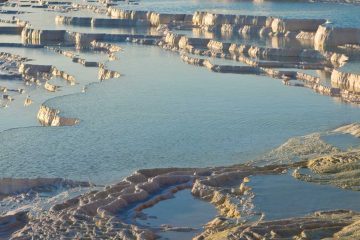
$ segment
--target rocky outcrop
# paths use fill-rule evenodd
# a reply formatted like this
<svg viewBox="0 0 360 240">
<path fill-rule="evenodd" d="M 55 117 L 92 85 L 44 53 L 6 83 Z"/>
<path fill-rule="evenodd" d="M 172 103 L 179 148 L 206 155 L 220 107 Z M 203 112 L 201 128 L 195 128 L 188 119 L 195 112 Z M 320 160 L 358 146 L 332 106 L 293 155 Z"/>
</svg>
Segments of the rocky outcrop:
<svg viewBox="0 0 360 240">
<path fill-rule="evenodd" d="M 59 115 L 61 111 L 42 105 L 39 110 L 37 116 L 38 121 L 39 121 L 42 126 L 71 126 L 75 125 L 79 123 L 79 120 L 74 118 L 70 118 L 62 117 Z"/>
<path fill-rule="evenodd" d="M 314 42 L 316 32 L 309 32 L 301 31 L 296 35 L 296 39 L 311 41 L 313 45 L 313 40 Z"/>
<path fill-rule="evenodd" d="M 271 24 L 272 32 L 276 33 L 297 32 L 302 32 L 300 31 L 307 32 L 316 32 L 319 26 L 323 24 L 327 21 L 324 19 L 286 19 L 274 18 Z"/>
<path fill-rule="evenodd" d="M 21 74 L 35 77 L 40 76 L 44 74 L 50 74 L 52 69 L 52 65 L 42 65 L 27 63 L 22 63 L 19 68 L 19 73 L 21 73 Z"/>
<path fill-rule="evenodd" d="M 191 23 L 192 15 L 182 14 L 175 14 L 161 13 L 149 12 L 148 15 L 149 21 L 152 27 L 153 26 L 158 26 L 164 24 L 176 23 L 177 22 L 190 24 Z"/>
<path fill-rule="evenodd" d="M 110 70 L 105 68 L 102 65 L 99 69 L 98 75 L 98 79 L 102 81 L 103 80 L 105 80 L 115 78 L 119 78 L 121 74 L 119 72 Z"/>
<path fill-rule="evenodd" d="M 64 43 L 65 41 L 66 35 L 66 31 L 64 30 L 40 30 L 26 27 L 22 30 L 21 35 L 22 40 L 24 43 L 37 44 L 51 44 Z"/>
<path fill-rule="evenodd" d="M 332 71 L 331 80 L 331 84 L 336 87 L 347 90 L 351 92 L 358 93 L 360 93 L 360 74 L 350 73 L 340 71 L 340 70 L 335 69 Z"/>
<path fill-rule="evenodd" d="M 197 11 L 193 15 L 192 21 L 193 25 L 201 27 L 207 30 L 221 30 L 222 25 L 229 26 L 229 25 L 234 26 L 231 28 L 232 32 L 235 28 L 238 31 L 240 27 L 245 26 L 259 26 L 257 27 L 268 26 L 272 22 L 272 18 L 264 16 L 256 16 L 236 15 L 232 15 L 218 14 L 207 12 L 201 12 Z"/>
<path fill-rule="evenodd" d="M 113 7 L 109 7 L 107 10 L 107 14 L 113 18 L 125 19 L 136 20 L 148 21 L 148 13 L 149 12 L 145 11 L 125 10 L 123 9 Z"/>
<path fill-rule="evenodd" d="M 91 44 L 92 49 L 96 51 L 104 51 L 110 53 L 114 53 L 124 50 L 121 47 L 115 44 L 113 44 L 102 42 L 92 41 Z"/>
<path fill-rule="evenodd" d="M 314 39 L 314 44 L 316 49 L 323 49 L 331 47 L 336 47 L 340 45 L 351 44 L 360 44 L 360 29 L 350 28 L 338 28 L 326 26 L 319 26 Z"/>
<path fill-rule="evenodd" d="M 47 81 L 46 81 L 44 85 L 44 88 L 49 91 L 51 92 L 55 92 L 58 88 L 58 86 L 52 84 Z"/>
<path fill-rule="evenodd" d="M 341 93 L 341 99 L 345 102 L 351 103 L 360 104 L 360 95 L 359 93 L 355 93 L 347 90 L 341 90 L 340 95 Z"/>
<path fill-rule="evenodd" d="M 192 65 L 203 66 L 214 72 L 245 74 L 261 74 L 280 79 L 282 79 L 285 85 L 309 88 L 320 94 L 334 97 L 338 97 L 343 101 L 356 103 L 360 101 L 360 95 L 351 88 L 345 88 L 333 82 L 332 86 L 326 86 L 321 83 L 320 77 L 309 74 L 299 71 L 280 71 L 273 68 L 293 68 L 306 69 L 325 70 L 335 76 L 337 71 L 331 68 L 344 65 L 349 59 L 345 54 L 326 51 L 319 51 L 311 49 L 305 49 L 269 48 L 252 45 L 236 44 L 200 38 L 190 38 L 186 36 L 168 32 L 161 41 L 157 42 L 157 45 L 165 49 L 199 55 L 238 61 L 250 66 L 216 65 L 205 59 L 191 57 L 183 53 L 181 55 L 182 60 L 187 63 Z M 345 79 L 352 80 L 356 74 L 349 74 Z M 292 80 L 299 80 L 304 83 L 294 83 L 289 81 Z"/>
<path fill-rule="evenodd" d="M 297 33 L 304 32 L 314 32 L 318 29 L 319 25 L 323 24 L 327 21 L 323 19 L 290 19 L 278 18 L 263 16 L 234 15 L 229 15 L 204 12 L 195 12 L 192 21 L 193 25 L 209 31 L 220 31 L 224 33 L 229 33 L 238 32 L 243 35 L 253 35 L 268 36 L 269 34 L 284 35 L 293 32 Z"/>
<path fill-rule="evenodd" d="M 27 97 L 24 102 L 24 106 L 26 107 L 31 105 L 33 102 L 29 97 Z"/>
<path fill-rule="evenodd" d="M 67 81 L 71 84 L 75 84 L 76 81 L 74 76 L 71 75 L 51 65 L 42 65 L 26 63 L 22 63 L 19 68 L 19 73 L 21 73 L 24 77 L 25 81 L 39 81 L 38 77 L 39 78 L 47 80 L 50 80 L 51 77 L 59 77 Z"/>
<path fill-rule="evenodd" d="M 191 23 L 192 15 L 184 14 L 175 14 L 151 12 L 144 11 L 126 10 L 121 9 L 117 8 L 109 7 L 108 10 L 108 15 L 109 15 L 114 18 L 124 19 L 129 20 L 134 20 L 130 22 L 137 24 L 141 23 L 143 26 L 146 22 L 152 26 L 158 26 L 164 24 L 168 24 L 176 22 L 181 23 L 189 24 Z"/>
<path fill-rule="evenodd" d="M 98 27 L 104 27 L 108 28 L 109 27 L 146 27 L 150 26 L 150 22 L 147 21 L 143 21 L 135 19 L 130 19 L 108 18 L 101 18 L 81 17 L 56 16 L 55 21 L 58 24 L 62 24 L 79 26 Z"/>
<path fill-rule="evenodd" d="M 77 26 L 91 26 L 92 17 L 78 17 L 60 16 L 56 16 L 55 18 L 55 22 L 58 24 L 79 25 Z"/>
<path fill-rule="evenodd" d="M 263 67 L 296 67 L 295 65 L 307 66 L 304 68 L 310 68 L 321 69 L 325 67 L 331 67 L 334 65 L 339 66 L 344 64 L 349 58 L 343 54 L 331 52 L 321 52 L 312 49 L 282 48 L 276 48 L 262 47 L 254 45 L 240 44 L 231 43 L 214 40 L 198 38 L 192 38 L 170 32 L 164 35 L 162 47 L 174 50 L 183 50 L 200 55 L 210 55 L 214 57 L 220 57 L 230 59 L 234 59 L 238 57 L 237 59 L 247 64 L 260 66 Z M 273 60 L 277 62 L 267 62 L 261 63 L 255 60 L 245 58 L 248 56 L 256 59 Z M 300 61 L 310 60 L 315 60 L 318 62 L 307 64 Z M 293 63 L 294 59 L 298 59 L 299 63 Z M 210 49 L 210 52 L 205 52 L 204 48 Z"/>
</svg>

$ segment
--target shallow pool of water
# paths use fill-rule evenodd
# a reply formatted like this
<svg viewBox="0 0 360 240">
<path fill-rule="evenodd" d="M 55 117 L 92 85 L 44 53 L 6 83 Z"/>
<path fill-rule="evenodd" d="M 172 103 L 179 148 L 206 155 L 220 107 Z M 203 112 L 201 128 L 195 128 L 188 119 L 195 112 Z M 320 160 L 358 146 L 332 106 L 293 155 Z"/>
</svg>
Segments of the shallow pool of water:
<svg viewBox="0 0 360 240">
<path fill-rule="evenodd" d="M 213 219 L 217 215 L 217 211 L 214 206 L 207 202 L 197 199 L 192 195 L 190 190 L 183 190 L 174 194 L 174 198 L 160 202 L 153 207 L 145 209 L 143 213 L 147 215 L 147 219 L 143 220 L 138 219 L 137 222 L 142 225 L 153 228 L 158 228 L 162 225 L 168 225 L 172 227 L 193 228 L 195 229 L 192 231 L 184 232 L 178 231 L 158 232 L 161 238 L 159 239 L 170 239 L 175 240 L 190 239 L 203 230 L 202 226 Z"/>
<path fill-rule="evenodd" d="M 321 211 L 339 209 L 348 209 L 358 211 L 360 211 L 359 200 L 360 202 L 360 192 L 356 192 L 325 185 L 321 185 L 299 181 L 295 179 L 290 175 L 283 175 L 255 176 L 251 178 L 251 185 L 255 194 L 254 202 L 256 211 L 264 212 L 267 220 L 279 219 L 306 215 L 317 211 Z"/>
</svg>

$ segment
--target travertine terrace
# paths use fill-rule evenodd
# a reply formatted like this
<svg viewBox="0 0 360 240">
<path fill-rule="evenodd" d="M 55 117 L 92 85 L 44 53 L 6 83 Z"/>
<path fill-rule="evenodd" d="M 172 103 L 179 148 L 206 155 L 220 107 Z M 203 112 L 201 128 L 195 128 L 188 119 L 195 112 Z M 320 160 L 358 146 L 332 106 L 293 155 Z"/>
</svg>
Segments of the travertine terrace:
<svg viewBox="0 0 360 240">
<path fill-rule="evenodd" d="M 138 47 L 155 47 L 175 55 L 182 64 L 193 65 L 193 71 L 208 70 L 215 74 L 231 74 L 254 75 L 280 81 L 289 92 L 294 91 L 289 86 L 307 88 L 317 94 L 325 95 L 343 103 L 358 105 L 360 101 L 360 72 L 355 69 L 359 67 L 360 47 L 360 29 L 334 26 L 323 18 L 291 18 L 272 16 L 222 14 L 215 11 L 204 11 L 167 13 L 134 8 L 142 2 L 128 1 L 126 9 L 119 6 L 117 1 L 20 1 L 10 0 L 1 2 L 0 21 L 0 34 L 7 36 L 0 44 L 0 107 L 26 111 L 44 127 L 76 127 L 82 120 L 48 104 L 48 100 L 70 94 L 80 94 L 86 92 L 88 86 L 94 83 L 102 84 L 106 81 L 120 81 L 128 71 L 113 69 L 111 63 L 122 58 L 122 52 L 128 50 L 120 43 Z M 293 139 L 271 152 L 262 159 L 245 164 L 218 167 L 141 169 L 117 182 L 106 186 L 98 186 L 94 183 L 57 178 L 16 179 L 0 178 L 0 198 L 12 198 L 30 192 L 42 193 L 60 186 L 64 188 L 86 188 L 85 193 L 67 197 L 65 201 L 53 205 L 37 214 L 31 213 L 26 207 L 7 212 L 0 216 L 0 239 L 156 239 L 161 232 L 186 230 L 166 226 L 156 229 L 139 224 L 136 219 L 142 215 L 142 211 L 170 198 L 177 192 L 188 188 L 196 199 L 208 202 L 217 209 L 218 215 L 204 227 L 196 239 L 358 239 L 360 235 L 360 213 L 349 210 L 318 211 L 305 216 L 273 220 L 264 219 L 266 213 L 256 212 L 253 203 L 256 193 L 249 185 L 253 176 L 290 174 L 299 181 L 330 186 L 356 191 L 360 191 L 360 149 L 353 149 L 345 151 L 325 143 L 315 134 L 306 137 Z M 355 123 L 333 129 L 330 133 L 360 135 L 360 124 Z M 42 22 L 27 13 L 44 14 L 47 22 Z M 360 1 L 345 1 L 356 5 Z M 340 3 L 344 1 L 319 1 Z"/>
</svg>

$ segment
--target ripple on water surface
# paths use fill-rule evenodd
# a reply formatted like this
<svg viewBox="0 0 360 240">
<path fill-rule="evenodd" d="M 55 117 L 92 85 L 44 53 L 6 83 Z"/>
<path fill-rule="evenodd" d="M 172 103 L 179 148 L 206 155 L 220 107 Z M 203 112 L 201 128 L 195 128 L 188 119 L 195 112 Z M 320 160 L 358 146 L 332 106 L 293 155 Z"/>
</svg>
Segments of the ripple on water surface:
<svg viewBox="0 0 360 240">
<path fill-rule="evenodd" d="M 205 166 L 234 164 L 245 161 L 281 144 L 291 137 L 304 135 L 314 132 L 328 130 L 359 119 L 360 113 L 359 108 L 349 105 L 335 102 L 332 98 L 321 96 L 307 89 L 284 87 L 280 81 L 260 76 L 228 74 L 216 74 L 201 68 L 182 63 L 178 55 L 155 47 L 125 45 L 118 61 L 110 62 L 108 67 L 124 74 L 120 78 L 92 85 L 85 94 L 78 94 L 54 99 L 47 103 L 51 106 L 61 109 L 64 116 L 81 118 L 80 124 L 74 127 L 46 128 L 40 127 L 16 129 L 0 133 L 0 170 L 1 176 L 22 177 L 44 176 L 88 180 L 97 183 L 105 183 L 117 181 L 122 177 L 140 168 L 176 166 Z"/>
</svg>

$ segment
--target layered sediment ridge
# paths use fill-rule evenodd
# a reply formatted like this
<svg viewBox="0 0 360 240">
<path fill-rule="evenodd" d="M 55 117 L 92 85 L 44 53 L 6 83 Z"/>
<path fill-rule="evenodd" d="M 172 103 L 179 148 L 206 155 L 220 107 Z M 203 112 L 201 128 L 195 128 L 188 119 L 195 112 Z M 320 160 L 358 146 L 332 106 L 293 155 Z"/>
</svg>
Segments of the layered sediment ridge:
<svg viewBox="0 0 360 240">
<path fill-rule="evenodd" d="M 188 14 L 178 14 L 160 13 L 148 11 L 125 10 L 113 7 L 109 7 L 107 10 L 108 15 L 113 18 L 123 19 L 130 20 L 131 22 L 135 20 L 140 22 L 147 23 L 152 26 L 158 26 L 164 24 L 168 24 L 176 22 L 177 23 L 184 23 L 191 24 L 192 19 L 192 15 Z"/>
<path fill-rule="evenodd" d="M 254 67 L 271 68 L 285 68 L 318 69 L 325 70 L 332 73 L 331 81 L 332 87 L 321 84 L 319 77 L 299 72 L 292 74 L 294 79 L 306 81 L 303 85 L 325 95 L 340 97 L 343 101 L 356 103 L 360 100 L 356 87 L 356 74 L 342 73 L 336 68 L 345 64 L 350 58 L 342 53 L 330 51 L 324 51 L 324 48 L 342 46 L 354 45 L 358 44 L 357 29 L 349 29 L 331 28 L 326 25 L 324 19 L 286 19 L 274 17 L 218 14 L 206 12 L 196 12 L 192 14 L 165 14 L 147 11 L 124 10 L 116 7 L 109 7 L 106 14 L 114 18 L 98 18 L 56 16 L 56 22 L 64 24 L 70 24 L 92 26 L 99 20 L 99 26 L 110 26 L 117 25 L 116 21 L 123 22 L 125 26 L 132 26 L 134 22 L 141 22 L 146 26 L 156 26 L 160 27 L 167 26 L 166 34 L 161 41 L 161 36 L 110 34 L 91 33 L 93 34 L 71 32 L 63 30 L 56 31 L 38 30 L 30 28 L 23 28 L 22 37 L 25 42 L 47 44 L 53 44 L 57 42 L 67 45 L 74 45 L 80 48 L 102 48 L 93 46 L 92 42 L 125 41 L 159 45 L 167 49 L 176 49 L 194 54 L 233 59 Z M 168 32 L 173 26 L 200 28 L 207 31 L 222 32 L 238 32 L 243 35 L 262 37 L 283 37 L 289 39 L 296 39 L 300 41 L 311 41 L 318 50 L 299 48 L 295 49 L 262 47 L 253 45 L 230 43 L 201 38 L 193 38 Z M 101 65 L 71 56 L 73 61 L 88 66 L 99 66 L 102 73 Z M 109 51 L 109 61 L 117 58 Z M 340 40 L 345 33 L 352 37 Z M 302 86 L 299 84 L 290 84 L 285 80 L 286 85 Z M 274 74 L 278 70 L 265 70 Z M 233 67 L 226 72 L 236 72 Z M 75 7 L 81 8 L 84 6 L 76 5 Z M 243 70 L 246 68 L 237 68 Z"/>
<path fill-rule="evenodd" d="M 70 46 L 74 45 L 80 48 L 89 48 L 92 41 L 98 41 L 107 42 L 105 41 L 114 42 L 121 42 L 125 41 L 129 37 L 137 37 L 144 38 L 157 39 L 161 36 L 147 36 L 139 34 L 140 35 L 122 34 L 117 34 L 95 33 L 82 33 L 74 32 L 63 30 L 42 30 L 31 28 L 25 28 L 22 32 L 22 40 L 26 43 L 36 44 L 51 45 L 57 44 L 70 45 Z"/>
<path fill-rule="evenodd" d="M 319 25 L 323 24 L 327 21 L 323 19 L 283 19 L 274 17 L 260 16 L 236 15 L 231 15 L 219 14 L 207 12 L 195 12 L 193 16 L 192 23 L 196 26 L 198 26 L 206 30 L 216 31 L 217 30 L 224 30 L 232 32 L 236 31 L 238 32 L 257 33 L 265 31 L 272 34 L 285 34 L 289 32 L 315 32 Z"/>
<path fill-rule="evenodd" d="M 114 18 L 101 18 L 79 17 L 73 17 L 61 16 L 57 16 L 54 21 L 58 24 L 74 25 L 78 26 L 97 27 L 105 27 L 109 28 L 110 27 L 114 28 L 119 27 L 147 27 L 151 26 L 149 21 L 145 21 L 141 19 L 132 19 L 124 18 L 126 19 Z"/>
</svg>

